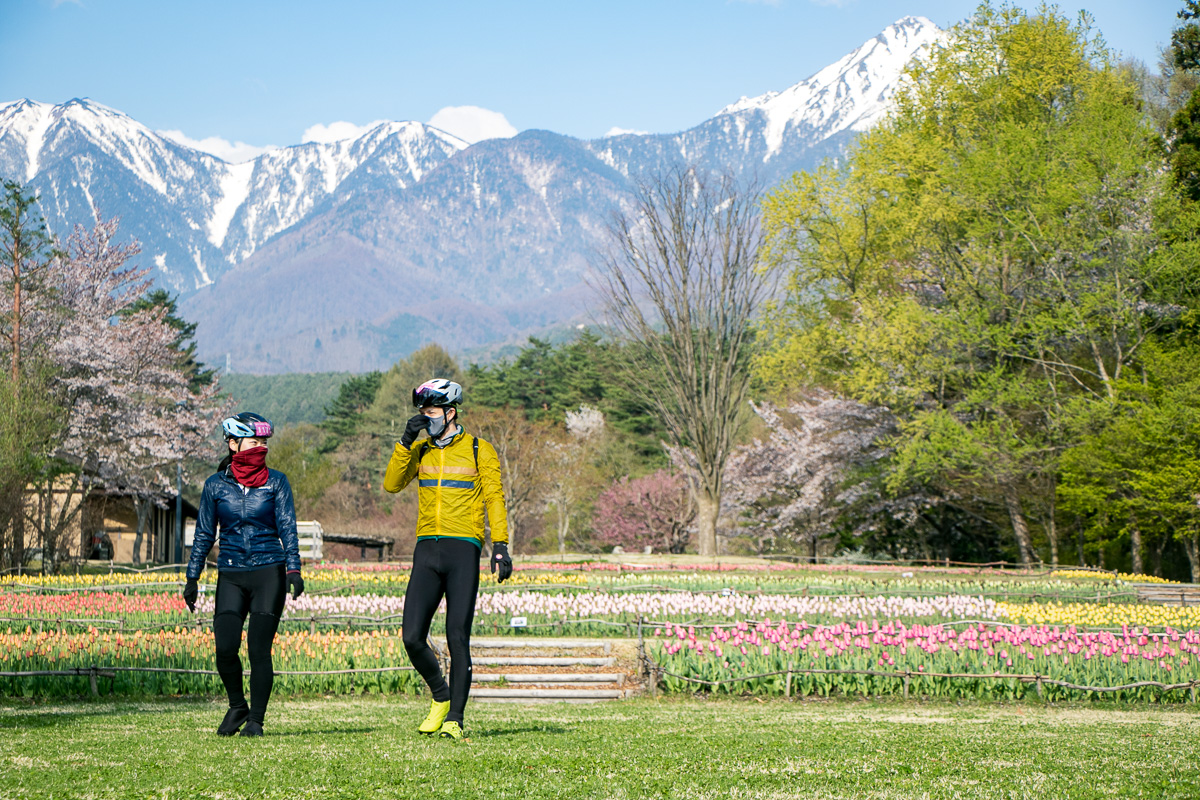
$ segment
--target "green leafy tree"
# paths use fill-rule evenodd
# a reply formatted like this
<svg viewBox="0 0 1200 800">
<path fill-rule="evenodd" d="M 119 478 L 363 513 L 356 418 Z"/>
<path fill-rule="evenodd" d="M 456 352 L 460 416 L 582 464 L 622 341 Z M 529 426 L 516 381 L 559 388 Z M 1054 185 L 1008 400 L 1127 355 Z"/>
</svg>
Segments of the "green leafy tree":
<svg viewBox="0 0 1200 800">
<path fill-rule="evenodd" d="M 361 375 L 350 376 L 339 388 L 337 396 L 331 404 L 325 407 L 325 418 L 320 425 L 338 439 L 343 439 L 356 433 L 365 413 L 374 401 L 382 382 L 383 373 L 378 370 Z"/>
<path fill-rule="evenodd" d="M 322 451 L 326 435 L 317 427 L 309 423 L 285 428 L 270 443 L 271 466 L 287 474 L 295 498 L 297 514 L 302 518 L 313 517 L 315 508 L 326 491 L 338 481 L 341 471 L 336 462 Z"/>
<path fill-rule="evenodd" d="M 1151 200 L 1157 190 L 1155 145 L 1138 105 L 1136 88 L 1089 29 L 1045 8 L 1034 14 L 983 5 L 927 58 L 914 62 L 892 117 L 859 139 L 843 165 L 797 176 L 765 201 L 771 263 L 787 272 L 787 292 L 764 326 L 769 349 L 758 365 L 765 382 L 777 386 L 825 385 L 865 402 L 890 405 L 901 417 L 892 485 L 918 481 L 973 500 L 980 514 L 1005 516 L 1022 563 L 1035 560 L 1030 516 L 1053 520 L 1055 457 L 1062 450 L 1066 401 L 1075 396 L 1111 403 L 1118 383 L 1136 364 L 1147 338 L 1162 321 L 1144 311 L 1162 276 L 1149 271 Z"/>
<path fill-rule="evenodd" d="M 409 418 L 416 412 L 412 404 L 412 391 L 423 382 L 432 378 L 444 378 L 462 383 L 463 375 L 457 361 L 440 345 L 430 343 L 396 364 L 382 376 L 372 402 L 362 416 L 361 429 L 370 435 L 393 442 L 399 439 Z"/>
<path fill-rule="evenodd" d="M 1177 14 L 1178 19 L 1183 23 L 1173 31 L 1171 39 L 1171 53 L 1173 65 L 1180 69 L 1187 70 L 1200 69 L 1200 25 L 1195 20 L 1200 19 L 1200 0 L 1184 0 L 1184 6 Z"/>
<path fill-rule="evenodd" d="M 639 385 L 630 370 L 629 346 L 603 340 L 591 331 L 585 329 L 570 341 L 555 345 L 533 338 L 515 360 L 486 366 L 472 365 L 466 377 L 471 405 L 492 408 L 513 407 L 522 409 L 531 420 L 550 419 L 564 423 L 568 415 L 583 406 L 595 407 L 604 417 L 606 426 L 615 435 L 608 437 L 606 446 L 596 451 L 597 458 L 609 462 L 613 478 L 632 473 L 644 474 L 666 466 L 660 442 L 665 435 L 662 422 L 652 409 L 646 392 L 637 390 Z"/>
<path fill-rule="evenodd" d="M 1143 548 L 1152 539 L 1179 540 L 1188 558 L 1193 582 L 1200 578 L 1200 397 L 1200 354 L 1190 334 L 1181 342 L 1167 342 L 1168 346 L 1148 349 L 1142 377 L 1122 387 L 1121 401 L 1106 410 L 1105 417 L 1093 420 L 1077 446 L 1063 454 L 1063 482 L 1058 491 L 1065 508 L 1083 517 L 1093 540 L 1101 542 L 1128 535 L 1133 571 L 1143 573 Z"/>
</svg>

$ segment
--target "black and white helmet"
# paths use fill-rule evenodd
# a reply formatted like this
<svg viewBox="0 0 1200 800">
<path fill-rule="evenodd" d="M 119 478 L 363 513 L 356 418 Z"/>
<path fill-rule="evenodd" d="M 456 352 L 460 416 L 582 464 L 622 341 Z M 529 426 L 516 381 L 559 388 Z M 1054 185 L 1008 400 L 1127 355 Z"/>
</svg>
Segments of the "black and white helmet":
<svg viewBox="0 0 1200 800">
<path fill-rule="evenodd" d="M 435 378 L 425 382 L 415 389 L 412 394 L 413 405 L 418 408 L 429 406 L 445 407 L 450 406 L 456 406 L 462 401 L 462 386 L 456 382 L 441 378 Z"/>
</svg>

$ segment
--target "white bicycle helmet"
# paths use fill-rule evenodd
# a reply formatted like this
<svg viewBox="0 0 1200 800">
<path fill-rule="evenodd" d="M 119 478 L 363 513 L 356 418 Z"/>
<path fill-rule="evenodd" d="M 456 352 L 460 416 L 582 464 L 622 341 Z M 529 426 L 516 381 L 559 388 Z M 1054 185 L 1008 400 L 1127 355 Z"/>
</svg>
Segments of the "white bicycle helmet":
<svg viewBox="0 0 1200 800">
<path fill-rule="evenodd" d="M 460 384 L 443 378 L 435 378 L 425 382 L 415 389 L 412 394 L 413 405 L 418 408 L 429 406 L 445 407 L 450 406 L 456 406 L 462 401 L 462 388 Z"/>
</svg>

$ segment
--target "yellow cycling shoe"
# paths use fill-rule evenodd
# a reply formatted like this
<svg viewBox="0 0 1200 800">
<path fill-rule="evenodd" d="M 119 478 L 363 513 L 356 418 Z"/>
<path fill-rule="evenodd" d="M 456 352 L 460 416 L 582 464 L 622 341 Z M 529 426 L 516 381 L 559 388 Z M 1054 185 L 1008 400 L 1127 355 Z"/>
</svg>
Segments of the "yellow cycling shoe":
<svg viewBox="0 0 1200 800">
<path fill-rule="evenodd" d="M 459 740 L 464 739 L 464 734 L 460 723 L 454 721 L 450 721 L 444 723 L 441 727 L 439 734 L 440 738 Z"/>
<path fill-rule="evenodd" d="M 438 732 L 443 726 L 443 722 L 448 713 L 450 705 L 450 700 L 442 702 L 432 701 L 430 710 L 428 715 L 420 725 L 418 730 L 421 734 L 428 735 L 432 735 Z"/>
</svg>

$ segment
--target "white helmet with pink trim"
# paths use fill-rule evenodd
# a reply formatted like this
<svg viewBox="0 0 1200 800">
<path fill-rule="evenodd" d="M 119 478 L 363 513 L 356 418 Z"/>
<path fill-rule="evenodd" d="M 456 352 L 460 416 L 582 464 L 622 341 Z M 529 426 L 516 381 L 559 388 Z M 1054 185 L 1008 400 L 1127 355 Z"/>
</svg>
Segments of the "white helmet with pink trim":
<svg viewBox="0 0 1200 800">
<path fill-rule="evenodd" d="M 415 389 L 412 394 L 413 405 L 418 408 L 429 406 L 445 407 L 450 406 L 456 406 L 462 401 L 462 388 L 460 384 L 443 378 L 435 378 L 425 382 Z"/>
</svg>

